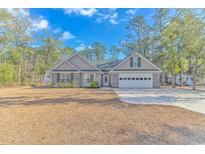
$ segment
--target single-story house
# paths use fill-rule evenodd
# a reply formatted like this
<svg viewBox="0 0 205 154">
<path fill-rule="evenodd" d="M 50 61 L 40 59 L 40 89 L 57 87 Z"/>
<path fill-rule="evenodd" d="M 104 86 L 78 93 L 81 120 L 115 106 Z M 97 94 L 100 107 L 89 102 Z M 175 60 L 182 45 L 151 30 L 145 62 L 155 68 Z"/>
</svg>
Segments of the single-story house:
<svg viewBox="0 0 205 154">
<path fill-rule="evenodd" d="M 182 79 L 182 84 L 185 86 L 192 86 L 193 84 L 193 76 L 188 74 L 182 74 L 180 78 L 180 75 L 177 75 L 176 78 L 176 85 L 181 85 L 181 81 Z"/>
<path fill-rule="evenodd" d="M 69 59 L 65 59 L 55 66 L 50 70 L 50 80 L 51 84 L 64 83 L 74 82 L 76 87 L 88 87 L 93 80 L 97 81 L 100 87 L 126 88 L 156 88 L 160 87 L 160 73 L 162 72 L 159 68 L 143 57 L 143 56 L 136 52 L 135 52 L 129 56 L 121 61 L 117 60 L 109 62 L 104 63 L 99 65 L 96 65 L 86 59 L 79 54 L 72 55 Z"/>
</svg>

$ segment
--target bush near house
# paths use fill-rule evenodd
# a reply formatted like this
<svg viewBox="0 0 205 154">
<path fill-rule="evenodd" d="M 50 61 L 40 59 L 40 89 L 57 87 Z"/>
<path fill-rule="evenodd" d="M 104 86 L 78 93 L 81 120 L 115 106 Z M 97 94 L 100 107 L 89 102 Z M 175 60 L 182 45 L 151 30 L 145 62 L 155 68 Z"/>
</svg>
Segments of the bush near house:
<svg viewBox="0 0 205 154">
<path fill-rule="evenodd" d="M 99 88 L 99 85 L 97 81 L 93 80 L 93 82 L 92 80 L 89 86 L 89 88 Z"/>
<path fill-rule="evenodd" d="M 51 86 L 52 85 L 42 83 L 40 82 L 32 82 L 30 85 L 31 87 L 36 88 L 50 88 Z"/>
<path fill-rule="evenodd" d="M 75 87 L 75 83 L 73 82 L 69 82 L 71 83 L 58 83 L 53 86 L 53 87 L 60 88 L 74 88 Z"/>
</svg>

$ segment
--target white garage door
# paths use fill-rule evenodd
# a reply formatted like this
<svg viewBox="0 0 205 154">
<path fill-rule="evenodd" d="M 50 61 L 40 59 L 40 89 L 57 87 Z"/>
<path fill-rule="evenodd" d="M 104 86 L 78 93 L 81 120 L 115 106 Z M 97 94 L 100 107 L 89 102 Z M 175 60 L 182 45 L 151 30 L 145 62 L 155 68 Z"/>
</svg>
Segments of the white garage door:
<svg viewBox="0 0 205 154">
<path fill-rule="evenodd" d="M 152 73 L 131 73 L 128 72 L 124 73 L 119 73 L 119 88 L 152 88 L 153 86 L 152 77 Z"/>
</svg>

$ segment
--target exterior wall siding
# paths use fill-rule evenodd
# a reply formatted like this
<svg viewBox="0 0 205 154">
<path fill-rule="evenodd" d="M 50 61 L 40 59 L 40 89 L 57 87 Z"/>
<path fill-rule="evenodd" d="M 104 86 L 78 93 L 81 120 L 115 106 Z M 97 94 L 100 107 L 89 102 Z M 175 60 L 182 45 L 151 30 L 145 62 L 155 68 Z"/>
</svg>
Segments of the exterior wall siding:
<svg viewBox="0 0 205 154">
<path fill-rule="evenodd" d="M 86 87 L 90 86 L 87 84 L 85 78 L 86 80 L 86 75 L 89 75 L 87 74 L 91 73 L 95 74 L 95 79 L 98 83 L 100 87 L 101 85 L 101 73 L 87 72 L 83 72 L 82 74 L 81 72 L 81 87 Z"/>
<path fill-rule="evenodd" d="M 75 87 L 88 87 L 88 83 L 87 85 L 85 79 L 85 74 L 88 74 L 88 72 L 85 72 L 81 73 L 74 73 L 73 77 L 74 79 Z M 112 73 L 110 76 L 110 86 L 114 88 L 118 88 L 119 86 L 119 74 L 117 73 Z M 160 86 L 160 73 L 158 72 L 154 72 L 152 73 L 153 77 L 153 88 L 159 88 Z M 51 81 L 52 85 L 55 85 L 57 82 L 57 73 L 52 73 L 51 76 Z M 95 80 L 98 81 L 100 87 L 101 85 L 102 87 L 102 78 L 100 73 L 95 73 Z"/>
<path fill-rule="evenodd" d="M 70 60 L 71 63 L 75 66 L 81 70 L 98 70 L 90 64 L 80 57 L 76 55 L 77 56 L 72 57 Z"/>
<path fill-rule="evenodd" d="M 121 70 L 130 69 L 128 70 L 132 71 L 132 69 L 137 69 L 135 68 L 131 68 L 130 65 L 130 58 L 128 58 L 125 62 L 119 65 L 115 70 L 118 71 L 116 70 Z M 157 69 L 155 68 L 150 64 L 142 58 L 141 59 L 141 67 L 137 68 L 138 69 L 144 69 L 142 70 L 147 69 L 149 70 L 150 69 Z M 135 54 L 131 57 L 135 57 L 137 58 L 140 57 L 136 54 Z"/>
<path fill-rule="evenodd" d="M 119 86 L 119 81 L 118 77 L 119 79 L 119 74 L 118 73 L 114 73 L 112 74 L 111 75 L 111 87 L 116 88 L 120 87 Z"/>
<path fill-rule="evenodd" d="M 80 82 L 81 84 L 80 77 L 80 73 L 74 73 L 73 75 L 73 79 L 75 86 L 76 87 L 80 87 Z M 57 73 L 51 73 L 51 84 L 54 85 L 58 83 L 57 80 Z"/>
<path fill-rule="evenodd" d="M 160 73 L 158 72 L 154 73 L 153 74 L 153 88 L 159 88 L 160 86 Z"/>
<path fill-rule="evenodd" d="M 67 70 L 76 71 L 77 69 L 73 67 L 73 66 L 66 62 L 63 62 L 63 63 L 54 69 L 55 70 Z"/>
<path fill-rule="evenodd" d="M 88 85 L 90 84 L 86 83 L 86 75 L 88 75 L 90 73 L 95 74 L 95 80 L 98 81 L 100 87 L 101 86 L 103 85 L 103 76 L 100 71 L 93 66 L 89 63 L 87 62 L 79 56 L 75 55 L 77 56 L 74 56 L 69 60 L 70 64 L 66 62 L 64 62 L 56 68 L 55 69 L 51 74 L 51 80 L 50 78 L 51 84 L 55 85 L 57 82 L 57 72 L 54 71 L 57 70 L 61 72 L 66 71 L 70 70 L 71 74 L 72 72 L 74 73 L 73 78 L 75 85 L 75 87 L 88 87 Z M 130 58 L 123 63 L 119 65 L 117 69 L 114 70 L 119 71 L 119 72 L 113 72 L 109 75 L 109 86 L 114 88 L 118 88 L 119 86 L 119 74 L 120 71 L 127 70 L 131 72 L 134 71 L 141 71 L 145 70 L 149 71 L 156 70 L 156 68 L 154 67 L 148 62 L 142 58 L 141 59 L 141 67 L 139 68 L 130 68 Z M 160 72 L 152 72 L 153 84 L 153 88 L 159 88 L 160 86 Z M 78 70 L 75 68 L 76 67 L 80 69 L 83 72 L 79 73 L 75 72 Z M 132 56 L 138 58 L 138 56 L 139 55 L 135 54 Z M 105 72 L 103 73 L 108 74 L 109 71 Z M 76 66 L 75 67 L 74 68 L 72 65 Z"/>
<path fill-rule="evenodd" d="M 101 85 L 101 73 L 96 73 L 96 82 L 97 80 L 100 87 Z"/>
</svg>

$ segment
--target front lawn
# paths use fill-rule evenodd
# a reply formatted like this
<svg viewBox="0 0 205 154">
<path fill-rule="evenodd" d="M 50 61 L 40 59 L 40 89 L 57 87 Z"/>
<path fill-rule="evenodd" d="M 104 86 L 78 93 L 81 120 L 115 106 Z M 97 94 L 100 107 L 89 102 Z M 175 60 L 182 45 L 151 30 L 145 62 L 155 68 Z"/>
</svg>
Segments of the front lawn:
<svg viewBox="0 0 205 154">
<path fill-rule="evenodd" d="M 46 89 L 42 89 L 27 87 L 21 88 L 0 88 L 0 144 L 201 144 L 205 143 L 205 115 L 204 115 L 180 108 L 171 106 L 153 105 L 133 105 L 120 102 L 116 94 L 112 90 L 90 89 L 80 89 L 76 88 L 66 89 L 60 89 L 54 88 Z"/>
</svg>

